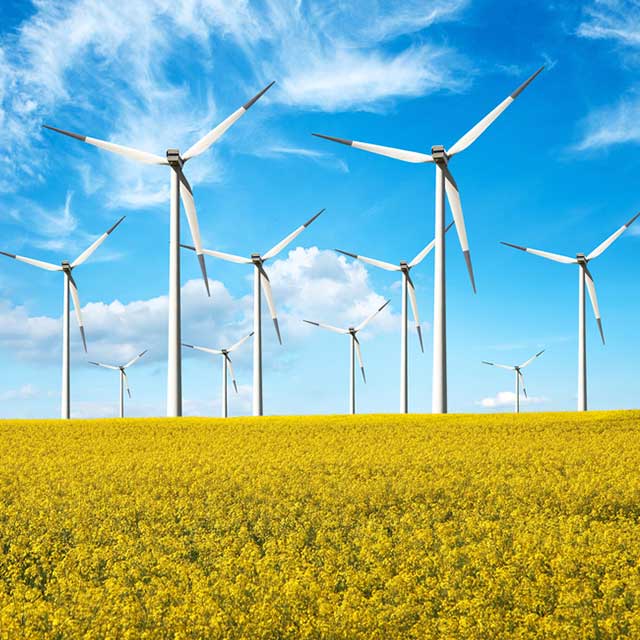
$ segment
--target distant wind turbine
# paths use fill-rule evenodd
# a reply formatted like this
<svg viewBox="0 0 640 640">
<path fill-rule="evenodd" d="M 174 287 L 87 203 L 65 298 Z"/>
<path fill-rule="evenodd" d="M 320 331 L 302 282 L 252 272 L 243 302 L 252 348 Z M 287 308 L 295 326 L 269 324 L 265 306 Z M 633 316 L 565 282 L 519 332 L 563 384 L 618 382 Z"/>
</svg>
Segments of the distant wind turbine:
<svg viewBox="0 0 640 640">
<path fill-rule="evenodd" d="M 587 384 L 586 351 L 585 306 L 585 281 L 603 345 L 605 341 L 596 293 L 594 280 L 587 265 L 590 261 L 601 255 L 640 215 L 638 213 L 586 256 L 582 253 L 578 253 L 575 258 L 520 246 L 502 241 L 504 245 L 554 261 L 566 264 L 576 264 L 580 267 L 578 271 L 579 281 L 578 324 L 578 411 L 587 411 Z"/>
<path fill-rule="evenodd" d="M 228 417 L 228 398 L 227 389 L 228 369 L 230 373 L 235 392 L 238 393 L 238 389 L 231 359 L 229 354 L 235 350 L 251 337 L 255 334 L 252 332 L 240 340 L 227 349 L 214 349 L 182 343 L 184 347 L 215 355 L 222 355 L 222 371 L 221 416 L 224 418 Z"/>
<path fill-rule="evenodd" d="M 77 321 L 81 335 L 85 352 L 87 351 L 87 346 L 77 285 L 72 275 L 74 269 L 85 262 L 124 219 L 124 215 L 109 229 L 104 233 L 72 262 L 64 261 L 59 265 L 1 251 L 3 255 L 48 271 L 62 272 L 64 276 L 63 303 L 62 370 L 61 408 L 61 418 L 70 419 L 70 344 L 69 317 L 70 311 L 69 292 L 72 296 Z"/>
<path fill-rule="evenodd" d="M 486 361 L 482 361 L 484 364 L 508 370 L 515 371 L 515 406 L 514 410 L 516 414 L 520 412 L 520 383 L 522 384 L 522 388 L 525 398 L 527 398 L 527 394 L 523 375 L 521 370 L 530 364 L 546 351 L 542 350 L 520 365 L 505 365 Z"/>
<path fill-rule="evenodd" d="M 347 329 L 343 329 L 330 325 L 308 320 L 304 320 L 306 323 L 341 334 L 350 336 L 350 358 L 349 391 L 349 400 L 350 414 L 355 414 L 356 410 L 355 395 L 355 356 L 357 356 L 363 380 L 366 385 L 366 377 L 363 362 L 360 344 L 357 335 L 369 322 L 389 304 L 390 300 L 387 300 L 384 304 L 371 314 L 365 320 L 355 327 L 350 327 Z"/>
<path fill-rule="evenodd" d="M 354 254 L 338 249 L 336 250 L 343 254 L 388 271 L 402 272 L 402 303 L 401 336 L 400 383 L 400 413 L 408 413 L 408 320 L 407 293 L 409 297 L 421 349 L 424 353 L 423 341 L 417 305 L 415 287 L 409 273 L 411 269 L 418 265 L 432 250 L 436 244 L 434 239 L 421 251 L 415 257 L 411 262 L 401 261 L 398 265 Z M 455 224 L 451 222 L 445 229 L 445 233 Z"/>
<path fill-rule="evenodd" d="M 129 387 L 127 375 L 125 370 L 131 366 L 147 353 L 147 350 L 145 350 L 123 365 L 119 366 L 101 363 L 99 362 L 89 361 L 89 363 L 99 367 L 119 371 L 119 417 L 124 418 L 124 391 L 125 385 L 129 398 L 131 398 L 131 392 Z"/>
<path fill-rule="evenodd" d="M 169 166 L 171 170 L 170 223 L 168 347 L 167 404 L 167 416 L 182 416 L 181 334 L 180 265 L 180 199 L 182 199 L 191 233 L 207 292 L 210 295 L 198 221 L 192 189 L 183 171 L 184 164 L 189 160 L 203 153 L 223 135 L 275 82 L 272 82 L 254 97 L 219 124 L 182 154 L 176 149 L 168 149 L 165 157 L 113 143 L 63 130 L 47 125 L 42 125 L 46 128 L 141 163 Z"/>
<path fill-rule="evenodd" d="M 410 163 L 436 163 L 435 204 L 435 249 L 433 353 L 432 413 L 447 413 L 446 328 L 445 259 L 445 224 L 444 203 L 445 191 L 452 213 L 474 293 L 476 289 L 458 186 L 449 169 L 449 160 L 472 144 L 524 90 L 545 67 L 541 67 L 532 76 L 466 133 L 447 151 L 442 145 L 432 146 L 431 155 L 422 153 L 339 138 L 314 133 L 315 136 L 388 157 Z"/>
<path fill-rule="evenodd" d="M 202 249 L 202 253 L 227 261 L 240 264 L 254 264 L 254 298 L 253 302 L 254 310 L 253 373 L 253 416 L 263 416 L 262 365 L 261 298 L 261 293 L 264 289 L 265 296 L 279 342 L 282 344 L 278 321 L 269 278 L 264 268 L 265 263 L 276 256 L 325 211 L 324 207 L 310 219 L 274 246 L 264 254 L 253 253 L 249 258 L 213 250 Z M 194 246 L 182 245 L 185 249 L 195 250 Z"/>
</svg>

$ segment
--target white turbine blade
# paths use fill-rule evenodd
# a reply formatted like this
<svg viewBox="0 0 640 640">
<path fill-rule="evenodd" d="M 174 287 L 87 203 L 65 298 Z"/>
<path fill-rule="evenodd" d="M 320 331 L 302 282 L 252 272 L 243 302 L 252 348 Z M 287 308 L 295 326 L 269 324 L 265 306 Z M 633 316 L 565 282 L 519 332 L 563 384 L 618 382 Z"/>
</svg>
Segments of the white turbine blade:
<svg viewBox="0 0 640 640">
<path fill-rule="evenodd" d="M 407 273 L 407 279 L 409 298 L 415 323 L 416 329 L 419 339 L 421 350 L 424 354 L 424 349 L 421 328 L 418 311 L 416 296 L 415 287 L 412 280 Z"/>
<path fill-rule="evenodd" d="M 261 279 L 262 287 L 264 291 L 266 300 L 272 319 L 280 345 L 282 343 L 274 301 L 269 279 L 263 268 L 260 268 Z"/>
<path fill-rule="evenodd" d="M 274 257 L 289 244 L 299 235 L 315 220 L 326 210 L 323 208 L 310 219 L 294 231 L 273 247 L 262 256 L 263 260 L 266 260 Z"/>
<path fill-rule="evenodd" d="M 543 350 L 537 353 L 522 364 L 518 367 L 521 369 L 529 365 L 530 364 L 541 355 L 545 352 L 544 348 Z"/>
<path fill-rule="evenodd" d="M 80 303 L 77 286 L 71 274 L 69 274 L 69 283 L 75 312 L 84 347 L 84 351 L 87 352 L 87 346 L 86 339 L 81 311 Z"/>
<path fill-rule="evenodd" d="M 515 370 L 515 366 L 504 365 L 486 361 L 482 361 L 482 363 L 492 366 L 493 366 L 507 370 L 511 370 L 511 371 Z"/>
<path fill-rule="evenodd" d="M 147 353 L 147 350 L 144 350 L 144 351 L 140 353 L 124 365 L 123 366 L 124 370 L 125 369 L 131 366 Z"/>
<path fill-rule="evenodd" d="M 603 344 L 605 344 L 605 340 L 603 330 L 600 312 L 593 278 L 588 268 L 584 265 L 586 283 L 590 299 Z"/>
<path fill-rule="evenodd" d="M 1 254 L 16 260 L 50 271 L 62 271 L 62 266 L 56 265 L 42 261 L 21 256 L 14 254 L 8 253 L 0 250 L 0 254 Z"/>
<path fill-rule="evenodd" d="M 332 331 L 339 334 L 347 334 L 350 332 L 345 329 L 341 329 L 334 326 L 316 322 L 308 320 L 303 320 L 303 322 L 325 329 Z"/>
<path fill-rule="evenodd" d="M 565 264 L 577 264 L 577 259 L 549 252 L 529 248 L 501 241 L 501 244 L 535 255 L 557 262 Z"/>
<path fill-rule="evenodd" d="M 360 342 L 354 334 L 353 339 L 355 343 L 356 351 L 359 364 L 364 383 L 366 384 L 366 379 L 365 370 L 363 364 L 363 360 L 361 351 Z"/>
<path fill-rule="evenodd" d="M 384 304 L 375 311 L 354 329 L 357 332 L 364 328 L 370 321 L 390 303 L 390 300 L 387 300 Z"/>
<path fill-rule="evenodd" d="M 410 262 L 408 266 L 412 268 L 416 266 L 432 251 L 435 246 L 435 238 L 421 251 L 416 255 L 414 259 Z M 447 233 L 451 227 L 456 223 L 452 221 L 445 229 L 445 233 Z"/>
<path fill-rule="evenodd" d="M 201 238 L 193 193 L 190 185 L 186 177 L 182 171 L 178 170 L 180 185 L 180 194 L 184 207 L 192 238 L 204 281 L 208 297 L 210 293 L 205 261 L 203 254 Z"/>
<path fill-rule="evenodd" d="M 247 335 L 227 349 L 227 352 L 231 352 L 235 350 L 240 346 L 246 341 L 254 335 L 253 331 Z"/>
<path fill-rule="evenodd" d="M 240 264 L 252 264 L 252 259 L 243 257 L 227 253 L 203 248 L 201 253 L 227 261 Z M 192 251 L 196 251 L 196 247 L 184 244 L 179 245 L 184 248 Z"/>
<path fill-rule="evenodd" d="M 130 159 L 149 164 L 168 165 L 168 160 L 164 157 L 98 139 L 84 136 L 47 125 L 43 125 L 44 128 L 54 131 L 79 140 L 114 153 L 124 156 Z"/>
<path fill-rule="evenodd" d="M 229 356 L 225 354 L 225 358 L 226 358 L 233 385 L 236 393 L 238 393 L 238 389 L 236 380 L 233 368 L 232 362 Z"/>
<path fill-rule="evenodd" d="M 191 344 L 182 343 L 182 346 L 185 347 L 215 355 L 220 355 L 224 352 L 221 350 L 213 349 L 200 346 L 191 345 Z"/>
<path fill-rule="evenodd" d="M 450 157 L 462 151 L 471 145 L 515 100 L 537 76 L 544 70 L 544 66 L 539 69 L 530 77 L 508 97 L 504 100 L 455 143 L 446 153 Z"/>
<path fill-rule="evenodd" d="M 528 397 L 525 385 L 524 377 L 521 371 L 518 370 L 517 373 L 518 377 L 519 377 L 522 388 L 523 393 L 526 399 Z"/>
<path fill-rule="evenodd" d="M 131 398 L 131 393 L 128 382 L 128 378 L 127 374 L 123 371 L 122 372 L 127 392 L 129 398 Z"/>
<path fill-rule="evenodd" d="M 118 226 L 125 218 L 127 216 L 123 216 L 111 227 L 95 241 L 70 264 L 72 268 L 76 267 L 84 263 L 106 239 Z"/>
<path fill-rule="evenodd" d="M 448 167 L 444 164 L 442 168 L 445 178 L 445 187 L 447 198 L 449 202 L 456 228 L 468 271 L 471 283 L 474 293 L 476 293 L 476 288 L 469 247 L 460 198 L 459 190 L 455 181 Z"/>
<path fill-rule="evenodd" d="M 336 142 L 362 150 L 411 163 L 426 163 L 433 162 L 432 155 L 388 147 L 362 142 L 354 141 L 313 133 L 312 135 L 328 140 Z"/>
<path fill-rule="evenodd" d="M 396 272 L 401 270 L 401 267 L 398 265 L 394 265 L 390 263 L 367 257 L 355 254 L 338 249 L 335 250 L 342 254 L 372 265 L 388 271 L 392 271 Z"/>
<path fill-rule="evenodd" d="M 113 370 L 119 370 L 119 367 L 102 363 L 99 362 L 89 361 L 89 363 L 94 365 L 100 367 Z"/>
<path fill-rule="evenodd" d="M 591 260 L 597 257 L 603 253 L 615 240 L 623 234 L 626 229 L 640 216 L 640 212 L 631 219 L 621 227 L 614 233 L 591 252 L 591 253 L 587 255 L 587 260 Z"/>
<path fill-rule="evenodd" d="M 199 155 L 205 151 L 214 143 L 239 119 L 247 112 L 247 110 L 271 88 L 276 81 L 273 81 L 263 89 L 255 96 L 241 107 L 234 112 L 188 149 L 182 156 L 185 161 Z"/>
</svg>

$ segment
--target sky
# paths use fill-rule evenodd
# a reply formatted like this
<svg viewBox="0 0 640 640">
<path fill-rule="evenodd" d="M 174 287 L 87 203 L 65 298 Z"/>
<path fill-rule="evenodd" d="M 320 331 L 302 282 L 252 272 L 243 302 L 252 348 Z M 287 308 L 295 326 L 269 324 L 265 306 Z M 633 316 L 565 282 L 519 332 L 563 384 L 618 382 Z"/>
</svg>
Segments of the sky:
<svg viewBox="0 0 640 640">
<path fill-rule="evenodd" d="M 450 412 L 509 412 L 513 403 L 513 374 L 481 364 L 485 360 L 516 365 L 543 348 L 546 352 L 524 372 L 529 395 L 523 411 L 573 410 L 577 394 L 577 267 L 549 262 L 502 246 L 500 240 L 565 254 L 587 253 L 640 210 L 637 177 L 640 171 L 640 2 L 623 0 L 503 2 L 497 0 L 305 1 L 139 0 L 3 1 L 0 11 L 0 250 L 53 262 L 74 258 L 123 214 L 127 218 L 88 261 L 76 270 L 89 350 L 85 355 L 74 317 L 72 321 L 72 417 L 114 416 L 118 409 L 118 373 L 89 365 L 90 359 L 119 365 L 146 348 L 148 352 L 130 371 L 129 415 L 165 414 L 169 175 L 166 168 L 140 165 L 40 128 L 43 123 L 163 155 L 168 147 L 185 149 L 274 79 L 277 83 L 214 147 L 188 164 L 205 247 L 243 255 L 265 251 L 323 207 L 327 210 L 268 266 L 284 342 L 279 347 L 267 313 L 264 324 L 264 402 L 266 414 L 343 413 L 348 410 L 349 339 L 302 323 L 303 318 L 346 327 L 357 324 L 387 298 L 392 303 L 361 335 L 368 384 L 358 380 L 357 405 L 361 412 L 396 412 L 399 405 L 400 288 L 398 276 L 336 254 L 336 248 L 392 262 L 411 258 L 434 237 L 434 168 L 384 158 L 312 137 L 314 132 L 429 153 L 434 144 L 449 146 L 544 63 L 547 68 L 477 142 L 450 162 L 460 190 L 478 289 L 474 296 L 454 230 L 446 237 L 449 407 Z M 58 417 L 60 404 L 62 277 L 0 256 L 0 417 Z M 593 409 L 637 408 L 640 298 L 637 294 L 639 222 L 592 264 L 607 344 L 602 346 L 590 307 L 587 311 L 589 407 Z M 194 255 L 182 259 L 183 342 L 216 348 L 229 346 L 252 330 L 252 268 L 207 258 L 212 295 L 207 299 Z M 409 404 L 412 412 L 431 411 L 433 255 L 413 271 L 425 343 L 422 354 L 413 328 L 409 331 Z M 184 414 L 219 414 L 221 363 L 215 357 L 189 350 L 183 353 Z M 230 415 L 251 413 L 251 345 L 247 342 L 233 357 L 240 392 L 229 396 Z M 182 241 L 192 240 L 183 215 Z"/>
</svg>

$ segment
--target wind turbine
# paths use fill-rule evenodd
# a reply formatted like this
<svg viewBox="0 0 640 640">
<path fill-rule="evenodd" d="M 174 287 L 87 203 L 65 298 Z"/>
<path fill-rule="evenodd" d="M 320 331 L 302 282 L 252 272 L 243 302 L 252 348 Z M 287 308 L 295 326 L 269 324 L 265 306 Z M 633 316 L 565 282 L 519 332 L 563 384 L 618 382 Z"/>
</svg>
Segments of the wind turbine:
<svg viewBox="0 0 640 640">
<path fill-rule="evenodd" d="M 238 393 L 237 385 L 231 359 L 228 354 L 233 352 L 254 334 L 253 331 L 227 349 L 214 349 L 198 346 L 183 343 L 183 346 L 196 350 L 215 355 L 222 355 L 222 394 L 221 392 L 222 403 L 221 416 L 224 418 L 228 417 L 227 383 L 228 375 L 227 371 L 229 368 L 233 385 L 236 393 Z"/>
<path fill-rule="evenodd" d="M 124 391 L 125 385 L 129 398 L 131 398 L 131 392 L 129 387 L 127 375 L 125 370 L 131 366 L 147 353 L 147 350 L 145 350 L 123 365 L 117 366 L 91 361 L 88 363 L 104 368 L 119 371 L 120 390 L 119 393 L 119 417 L 124 418 Z"/>
<path fill-rule="evenodd" d="M 397 265 L 337 249 L 338 252 L 387 271 L 401 272 L 402 302 L 401 335 L 400 382 L 400 413 L 408 413 L 408 319 L 407 294 L 411 304 L 413 316 L 422 352 L 424 351 L 422 334 L 417 305 L 415 287 L 409 273 L 411 269 L 419 264 L 431 252 L 435 245 L 435 240 L 432 240 L 423 250 L 418 253 L 411 262 L 401 261 Z M 451 222 L 445 229 L 445 233 L 455 224 Z"/>
<path fill-rule="evenodd" d="M 482 361 L 484 364 L 508 370 L 511 370 L 515 372 L 515 404 L 514 413 L 520 413 L 520 383 L 522 383 L 522 388 L 525 398 L 527 398 L 527 394 L 523 375 L 521 370 L 530 364 L 546 351 L 542 350 L 520 365 L 505 365 L 486 361 Z"/>
<path fill-rule="evenodd" d="M 357 337 L 357 333 L 361 331 L 373 318 L 389 304 L 390 300 L 387 300 L 384 304 L 371 314 L 365 320 L 355 327 L 350 327 L 347 329 L 343 329 L 330 325 L 308 320 L 304 320 L 306 323 L 341 334 L 350 336 L 350 375 L 349 373 L 350 387 L 349 398 L 350 414 L 355 414 L 355 358 L 356 352 L 364 383 L 366 384 L 366 378 L 361 351 L 360 343 Z"/>
<path fill-rule="evenodd" d="M 587 384 L 586 351 L 585 306 L 585 281 L 603 345 L 605 341 L 594 281 L 587 264 L 602 254 L 640 215 L 638 213 L 586 256 L 582 253 L 578 253 L 575 258 L 525 247 L 505 242 L 501 244 L 557 262 L 565 264 L 575 264 L 579 265 L 578 274 L 579 285 L 578 310 L 578 402 L 577 407 L 578 411 L 587 411 Z"/>
<path fill-rule="evenodd" d="M 325 209 L 323 208 L 310 219 L 274 246 L 264 254 L 254 253 L 248 258 L 214 250 L 202 249 L 202 253 L 227 261 L 240 264 L 254 264 L 254 279 L 253 318 L 254 322 L 253 361 L 253 416 L 263 416 L 262 367 L 262 342 L 261 319 L 261 293 L 264 289 L 265 296 L 279 342 L 282 344 L 278 321 L 269 278 L 264 268 L 264 264 L 278 254 L 309 226 Z M 186 245 L 182 246 L 193 251 L 195 247 Z"/>
<path fill-rule="evenodd" d="M 430 155 L 428 154 L 333 137 L 314 133 L 315 136 L 343 144 L 366 151 L 410 163 L 434 163 L 436 167 L 435 198 L 435 241 L 434 288 L 433 357 L 432 413 L 447 413 L 446 326 L 445 249 L 444 195 L 445 191 L 452 212 L 461 246 L 474 292 L 476 291 L 475 283 L 458 187 L 449 169 L 449 160 L 472 144 L 524 90 L 544 68 L 544 65 L 448 149 L 441 145 L 433 146 Z"/>
<path fill-rule="evenodd" d="M 50 126 L 42 125 L 46 128 L 142 163 L 169 166 L 171 171 L 169 277 L 168 359 L 167 392 L 167 416 L 180 416 L 182 412 L 181 336 L 180 255 L 180 198 L 182 200 L 208 295 L 210 294 L 205 262 L 203 255 L 198 221 L 192 189 L 183 171 L 184 164 L 189 160 L 203 153 L 223 135 L 275 82 L 272 82 L 254 97 L 219 124 L 182 154 L 176 149 L 167 149 L 165 157 L 106 141 L 74 133 Z"/>
<path fill-rule="evenodd" d="M 86 340 L 77 285 L 72 275 L 74 269 L 84 263 L 125 218 L 124 216 L 96 240 L 72 262 L 65 260 L 58 265 L 22 256 L 0 251 L 3 255 L 48 271 L 62 272 L 64 277 L 63 304 L 62 370 L 61 409 L 61 418 L 70 419 L 70 346 L 69 317 L 70 311 L 69 292 L 72 296 L 77 321 L 81 335 L 85 352 L 87 348 Z"/>
</svg>

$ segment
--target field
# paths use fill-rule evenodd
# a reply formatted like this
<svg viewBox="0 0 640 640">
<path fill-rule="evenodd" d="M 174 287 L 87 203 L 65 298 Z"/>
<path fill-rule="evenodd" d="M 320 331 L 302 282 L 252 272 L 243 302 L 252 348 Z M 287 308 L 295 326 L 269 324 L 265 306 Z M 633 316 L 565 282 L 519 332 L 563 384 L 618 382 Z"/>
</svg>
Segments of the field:
<svg viewBox="0 0 640 640">
<path fill-rule="evenodd" d="M 404 638 L 640 638 L 640 412 L 483 416 L 373 416 L 210 420 L 206 419 L 45 422 L 0 422 L 0 637 L 5 638 Z"/>
</svg>

